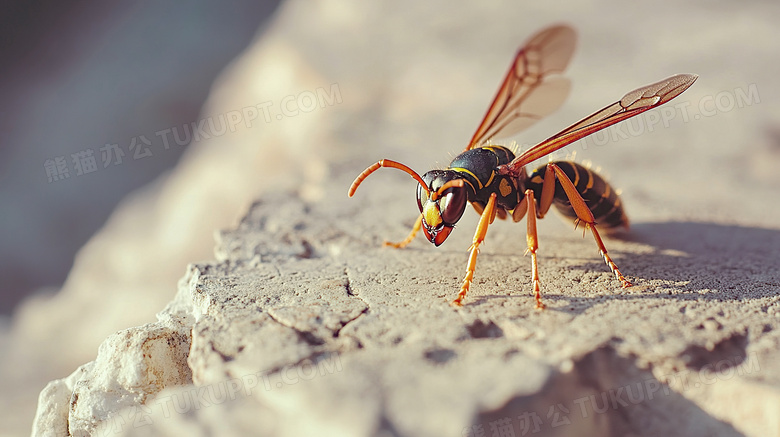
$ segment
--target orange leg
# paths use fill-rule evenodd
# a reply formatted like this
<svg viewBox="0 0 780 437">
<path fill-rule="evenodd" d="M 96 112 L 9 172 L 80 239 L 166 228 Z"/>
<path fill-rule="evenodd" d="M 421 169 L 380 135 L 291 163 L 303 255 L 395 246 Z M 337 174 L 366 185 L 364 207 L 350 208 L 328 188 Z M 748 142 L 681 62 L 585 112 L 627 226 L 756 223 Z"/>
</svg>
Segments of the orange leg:
<svg viewBox="0 0 780 437">
<path fill-rule="evenodd" d="M 462 302 L 469 289 L 470 285 L 472 281 L 476 265 L 476 260 L 480 245 L 484 240 L 489 224 L 491 224 L 496 214 L 496 195 L 494 192 L 490 198 L 481 215 L 473 240 L 472 244 L 469 249 L 470 251 L 466 272 L 458 297 L 451 303 L 455 306 L 462 306 Z"/>
<path fill-rule="evenodd" d="M 531 272 L 533 284 L 535 303 L 535 309 L 545 309 L 545 305 L 541 302 L 540 284 L 537 259 L 538 241 L 536 223 L 536 211 L 535 200 L 533 195 L 533 191 L 529 189 L 525 191 L 525 200 L 527 211 L 527 249 L 526 253 L 531 253 L 531 259 L 532 265 Z"/>
<path fill-rule="evenodd" d="M 628 287 L 632 285 L 621 273 L 616 265 L 608 254 L 605 246 L 595 226 L 595 218 L 583 199 L 569 178 L 557 165 L 551 163 L 547 165 L 548 170 L 552 168 L 563 188 L 578 218 L 575 222 L 575 227 L 580 222 L 584 222 L 586 228 L 592 231 L 600 252 L 608 266 L 622 284 L 623 287 Z M 545 177 L 545 185 L 547 181 Z"/>
<path fill-rule="evenodd" d="M 527 211 L 527 201 L 524 196 L 512 212 L 512 217 L 514 222 L 518 222 L 523 219 Z"/>
<path fill-rule="evenodd" d="M 536 309 L 544 309 L 546 306 L 541 302 L 540 281 L 538 271 L 537 251 L 538 249 L 538 237 L 536 225 L 536 220 L 542 215 L 536 208 L 536 204 L 533 191 L 529 189 L 525 191 L 524 196 L 512 213 L 513 220 L 517 223 L 528 213 L 527 226 L 527 249 L 526 254 L 531 252 L 531 275 L 533 284 Z M 542 204 L 539 209 L 544 208 Z M 545 206 L 549 208 L 549 204 Z"/>
<path fill-rule="evenodd" d="M 632 286 L 631 282 L 630 282 L 622 275 L 617 266 L 612 260 L 610 256 L 608 255 L 607 250 L 595 226 L 587 225 L 585 226 L 590 228 L 593 234 L 597 244 L 606 264 L 607 264 L 616 277 L 622 284 L 623 288 Z"/>
<path fill-rule="evenodd" d="M 538 215 L 538 218 L 542 218 L 545 216 L 552 204 L 555 188 L 555 173 L 552 166 L 548 165 L 545 170 L 544 180 L 543 182 Z"/>
<path fill-rule="evenodd" d="M 397 243 L 388 241 L 384 241 L 383 245 L 393 247 L 398 249 L 403 248 L 409 244 L 415 238 L 416 234 L 420 231 L 421 227 L 422 219 L 422 213 L 417 219 L 409 235 L 402 241 Z"/>
</svg>

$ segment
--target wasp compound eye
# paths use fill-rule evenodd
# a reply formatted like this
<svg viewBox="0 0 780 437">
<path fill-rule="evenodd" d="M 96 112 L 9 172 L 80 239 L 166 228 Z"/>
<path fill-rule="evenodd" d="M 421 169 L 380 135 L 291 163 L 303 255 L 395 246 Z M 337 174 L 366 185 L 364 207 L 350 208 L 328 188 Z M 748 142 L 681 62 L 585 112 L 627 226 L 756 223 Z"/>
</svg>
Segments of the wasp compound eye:
<svg viewBox="0 0 780 437">
<path fill-rule="evenodd" d="M 453 187 L 446 190 L 440 200 L 440 208 L 442 219 L 446 224 L 453 225 L 460 219 L 464 212 L 467 201 L 467 191 L 465 187 Z"/>
<path fill-rule="evenodd" d="M 427 192 L 423 190 L 423 188 L 419 183 L 417 186 L 417 203 L 419 211 L 422 212 L 423 210 L 423 205 L 424 201 L 427 201 Z"/>
</svg>

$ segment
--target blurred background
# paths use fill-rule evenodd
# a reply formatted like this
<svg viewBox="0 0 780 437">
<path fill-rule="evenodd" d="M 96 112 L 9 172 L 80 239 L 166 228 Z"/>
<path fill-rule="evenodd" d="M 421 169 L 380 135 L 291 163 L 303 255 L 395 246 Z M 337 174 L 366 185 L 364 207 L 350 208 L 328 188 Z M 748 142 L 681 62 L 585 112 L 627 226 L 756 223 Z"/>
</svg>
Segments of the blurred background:
<svg viewBox="0 0 780 437">
<path fill-rule="evenodd" d="M 182 126 L 195 122 L 217 74 L 252 41 L 276 9 L 278 0 L 213 2 L 196 0 L 184 7 L 168 3 L 102 2 L 91 0 L 63 2 L 48 0 L 0 2 L 0 97 L 0 203 L 2 210 L 0 222 L 0 315 L 8 316 L 23 297 L 42 288 L 54 291 L 60 287 L 72 265 L 75 253 L 104 222 L 120 200 L 131 191 L 148 182 L 175 164 L 188 144 Z M 179 127 L 182 141 L 169 140 L 167 148 L 160 131 Z"/>
</svg>

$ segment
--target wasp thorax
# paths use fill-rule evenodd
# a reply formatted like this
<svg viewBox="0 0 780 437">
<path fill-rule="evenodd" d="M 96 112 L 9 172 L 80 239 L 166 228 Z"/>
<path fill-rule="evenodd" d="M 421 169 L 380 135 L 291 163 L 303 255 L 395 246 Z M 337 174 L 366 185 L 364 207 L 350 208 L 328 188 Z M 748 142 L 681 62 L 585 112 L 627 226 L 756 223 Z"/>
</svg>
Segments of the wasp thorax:
<svg viewBox="0 0 780 437">
<path fill-rule="evenodd" d="M 444 242 L 455 225 L 464 213 L 468 195 L 466 186 L 451 186 L 441 190 L 446 183 L 463 178 L 457 172 L 450 170 L 433 170 L 423 174 L 422 179 L 427 185 L 428 191 L 424 190 L 422 186 L 418 185 L 417 194 L 418 207 L 422 215 L 422 224 L 423 230 L 428 240 L 438 246 Z"/>
</svg>

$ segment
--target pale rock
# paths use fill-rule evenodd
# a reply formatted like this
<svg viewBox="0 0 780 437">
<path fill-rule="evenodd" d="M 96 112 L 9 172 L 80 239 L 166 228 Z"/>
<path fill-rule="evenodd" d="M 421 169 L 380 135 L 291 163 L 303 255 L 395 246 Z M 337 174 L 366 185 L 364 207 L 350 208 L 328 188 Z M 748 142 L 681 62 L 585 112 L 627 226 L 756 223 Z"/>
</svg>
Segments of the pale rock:
<svg viewBox="0 0 780 437">
<path fill-rule="evenodd" d="M 121 331 L 111 336 L 100 346 L 96 360 L 80 368 L 66 379 L 51 383 L 41 394 L 45 408 L 39 409 L 33 425 L 33 435 L 46 435 L 51 430 L 58 430 L 54 435 L 64 435 L 83 436 L 92 435 L 97 425 L 111 419 L 116 413 L 124 408 L 141 405 L 164 388 L 190 383 L 192 379 L 191 371 L 187 364 L 190 343 L 188 326 L 172 326 L 168 323 L 158 322 Z"/>
<path fill-rule="evenodd" d="M 236 229 L 220 233 L 215 262 L 192 265 L 180 283 L 178 294 L 156 322 L 112 336 L 101 348 L 96 362 L 75 381 L 74 393 L 67 419 L 49 412 L 54 398 L 40 400 L 49 423 L 69 423 L 71 435 L 163 436 L 212 432 L 219 436 L 302 435 L 467 435 L 510 427 L 517 433 L 536 430 L 546 435 L 770 435 L 779 429 L 774 409 L 779 401 L 777 353 L 767 341 L 778 337 L 766 327 L 774 318 L 753 310 L 727 319 L 717 316 L 743 304 L 712 303 L 704 296 L 688 302 L 700 308 L 694 321 L 665 305 L 649 306 L 623 292 L 605 268 L 601 273 L 608 284 L 571 285 L 568 281 L 548 280 L 548 310 L 535 312 L 530 294 L 503 293 L 502 287 L 481 279 L 462 310 L 449 307 L 458 279 L 449 275 L 464 260 L 461 252 L 440 252 L 422 248 L 400 251 L 375 247 L 363 239 L 369 225 L 356 226 L 346 218 L 356 214 L 358 224 L 373 213 L 349 211 L 327 202 L 309 203 L 290 193 L 261 197 Z M 149 358 L 138 359 L 147 339 L 159 338 L 160 326 L 176 326 L 171 347 L 151 347 Z M 480 270 L 505 269 L 524 258 L 518 255 L 483 262 Z M 576 261 L 563 257 L 545 262 L 548 268 L 577 267 Z M 580 310 L 566 302 L 597 294 L 604 295 Z M 757 293 L 746 307 L 757 309 L 772 300 Z M 663 287 L 646 288 L 647 300 L 667 296 Z M 703 323 L 718 319 L 720 330 L 705 329 Z M 628 250 L 632 243 L 614 241 L 613 246 Z M 130 333 L 138 340 L 116 347 Z M 157 364 L 170 367 L 157 373 L 147 370 Z M 503 226 L 495 231 L 499 241 L 507 236 Z M 537 327 L 512 334 L 531 321 Z M 343 247 L 335 256 L 327 249 L 333 245 Z M 435 259 L 439 274 L 428 270 Z"/>
</svg>

